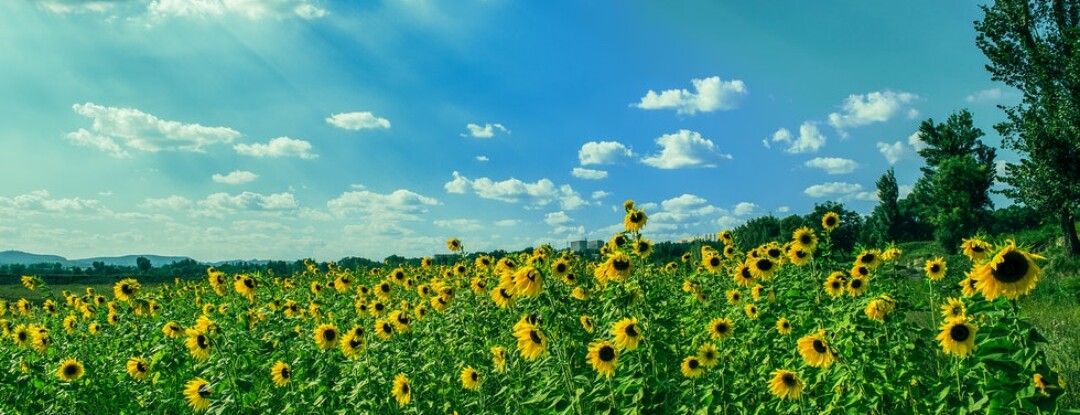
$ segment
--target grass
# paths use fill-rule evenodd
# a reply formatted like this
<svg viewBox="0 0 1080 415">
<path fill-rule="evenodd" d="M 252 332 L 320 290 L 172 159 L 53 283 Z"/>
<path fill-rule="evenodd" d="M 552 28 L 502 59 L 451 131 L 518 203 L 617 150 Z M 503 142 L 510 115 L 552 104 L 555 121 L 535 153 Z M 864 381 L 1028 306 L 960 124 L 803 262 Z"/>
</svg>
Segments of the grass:
<svg viewBox="0 0 1080 415">
<path fill-rule="evenodd" d="M 41 304 L 45 299 L 43 290 L 36 290 L 32 291 L 20 284 L 0 284 L 0 299 L 6 300 L 10 302 L 25 299 L 35 304 Z M 59 294 L 65 290 L 76 293 L 83 294 L 88 286 L 93 288 L 96 293 L 112 298 L 113 284 L 62 284 L 60 285 L 50 285 L 50 289 L 59 300 L 63 300 L 63 297 Z M 160 284 L 143 284 L 144 289 L 154 287 Z"/>
</svg>

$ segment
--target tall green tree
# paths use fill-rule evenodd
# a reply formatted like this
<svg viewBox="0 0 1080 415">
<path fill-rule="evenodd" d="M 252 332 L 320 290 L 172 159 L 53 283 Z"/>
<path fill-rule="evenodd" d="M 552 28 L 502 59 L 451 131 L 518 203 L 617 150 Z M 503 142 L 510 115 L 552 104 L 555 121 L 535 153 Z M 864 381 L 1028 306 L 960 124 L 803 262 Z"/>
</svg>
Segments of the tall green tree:
<svg viewBox="0 0 1080 415">
<path fill-rule="evenodd" d="M 1043 214 L 1056 216 L 1061 224 L 1065 254 L 1071 256 L 1080 255 L 1080 244 L 1075 225 L 1075 215 L 1080 206 L 1080 49 L 1080 0 L 997 0 L 991 5 L 983 5 L 984 19 L 974 22 L 977 33 L 976 43 L 991 62 L 986 67 L 994 81 L 1001 81 L 1019 90 L 1023 96 L 1022 103 L 1009 107 L 1002 106 L 1009 120 L 994 126 L 1004 138 L 1003 146 L 1016 151 L 1022 158 L 1019 163 L 1008 163 L 1001 179 L 1012 187 L 1004 192 L 1007 196 L 1034 208 Z"/>
<path fill-rule="evenodd" d="M 899 188 L 895 176 L 894 169 L 890 168 L 876 182 L 877 193 L 879 198 L 879 204 L 875 207 L 867 221 L 867 231 L 869 235 L 869 242 L 879 246 L 889 242 L 900 240 L 903 223 L 899 202 Z"/>
<path fill-rule="evenodd" d="M 931 119 L 921 122 L 918 134 L 927 146 L 918 152 L 925 160 L 926 166 L 921 169 L 925 175 L 916 183 L 912 196 L 914 203 L 909 205 L 920 219 L 933 225 L 935 240 L 948 252 L 955 252 L 962 238 L 974 234 L 985 224 L 993 206 L 989 194 L 995 179 L 995 149 L 986 145 L 979 140 L 984 134 L 981 129 L 975 127 L 971 113 L 967 109 L 949 116 L 945 122 L 937 124 Z"/>
<path fill-rule="evenodd" d="M 136 257 L 137 268 L 145 275 L 152 267 L 151 261 L 147 258 L 142 256 Z"/>
</svg>

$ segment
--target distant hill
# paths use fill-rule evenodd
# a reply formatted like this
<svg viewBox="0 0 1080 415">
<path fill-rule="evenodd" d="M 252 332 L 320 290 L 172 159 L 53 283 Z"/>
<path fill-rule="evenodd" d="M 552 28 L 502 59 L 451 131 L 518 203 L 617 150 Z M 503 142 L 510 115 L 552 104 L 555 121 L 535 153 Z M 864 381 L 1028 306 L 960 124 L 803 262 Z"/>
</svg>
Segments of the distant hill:
<svg viewBox="0 0 1080 415">
<path fill-rule="evenodd" d="M 70 260 L 62 256 L 33 254 L 20 251 L 9 250 L 0 252 L 0 264 L 21 264 L 28 265 L 42 263 L 59 263 L 66 267 L 91 267 L 93 262 L 100 261 L 107 265 L 120 266 L 136 266 L 138 256 L 147 257 L 153 266 L 163 265 L 185 260 L 191 260 L 191 258 L 182 256 L 140 255 L 129 255 L 113 257 L 99 257 Z"/>
</svg>

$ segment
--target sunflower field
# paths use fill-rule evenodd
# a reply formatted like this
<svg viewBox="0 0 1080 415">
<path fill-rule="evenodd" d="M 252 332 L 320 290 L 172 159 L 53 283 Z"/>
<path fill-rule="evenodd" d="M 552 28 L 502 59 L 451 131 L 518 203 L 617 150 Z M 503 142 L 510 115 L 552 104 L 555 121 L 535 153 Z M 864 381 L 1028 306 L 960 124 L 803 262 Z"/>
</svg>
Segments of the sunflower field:
<svg viewBox="0 0 1080 415">
<path fill-rule="evenodd" d="M 1017 299 L 1039 288 L 1042 257 L 1011 241 L 974 238 L 963 241 L 964 261 L 927 260 L 917 280 L 897 269 L 905 254 L 896 247 L 857 247 L 854 253 L 833 250 L 829 232 L 843 225 L 835 214 L 824 215 L 820 227 L 798 229 L 791 238 L 741 252 L 728 231 L 718 233 L 718 243 L 704 244 L 671 264 L 651 262 L 652 243 L 645 237 L 647 214 L 627 201 L 624 232 L 614 235 L 595 257 L 556 251 L 547 246 L 499 258 L 465 255 L 465 244 L 453 237 L 446 248 L 461 255 L 456 263 L 436 266 L 426 257 L 420 265 L 353 269 L 312 264 L 296 275 L 225 274 L 212 268 L 197 279 L 144 288 L 135 278 L 119 281 L 111 292 L 54 292 L 37 277 L 23 277 L 24 288 L 44 293 L 42 305 L 23 300 L 0 303 L 0 414 L 251 413 L 326 414 L 376 413 L 503 414 L 697 413 L 918 414 L 945 413 L 1056 413 L 1066 380 L 1050 367 L 1039 343 L 1046 341 L 1018 310 Z"/>
</svg>

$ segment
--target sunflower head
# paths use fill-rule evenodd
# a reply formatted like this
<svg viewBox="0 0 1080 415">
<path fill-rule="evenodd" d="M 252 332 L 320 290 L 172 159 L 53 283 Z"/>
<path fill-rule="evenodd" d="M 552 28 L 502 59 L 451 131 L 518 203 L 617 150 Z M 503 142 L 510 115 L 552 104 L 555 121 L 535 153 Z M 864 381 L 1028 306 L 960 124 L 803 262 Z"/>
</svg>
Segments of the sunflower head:
<svg viewBox="0 0 1080 415">
<path fill-rule="evenodd" d="M 464 389 L 475 391 L 479 390 L 481 378 L 479 372 L 470 366 L 467 366 L 461 371 L 460 376 L 461 382 Z"/>
<path fill-rule="evenodd" d="M 454 237 L 447 240 L 446 243 L 447 248 L 452 252 L 460 252 L 462 249 L 462 243 L 458 238 Z"/>
<path fill-rule="evenodd" d="M 975 346 L 974 338 L 977 331 L 977 327 L 970 323 L 967 317 L 962 316 L 949 319 L 940 327 L 940 332 L 936 338 L 942 347 L 945 353 L 962 358 L 967 356 L 974 350 Z"/>
<path fill-rule="evenodd" d="M 830 232 L 836 229 L 840 224 L 840 218 L 838 214 L 834 212 L 827 212 L 822 218 L 822 227 L 826 232 Z"/>
<path fill-rule="evenodd" d="M 936 281 L 944 278 L 947 270 L 947 265 L 945 260 L 941 257 L 940 257 L 927 261 L 924 269 L 928 278 L 933 281 Z"/>
<path fill-rule="evenodd" d="M 403 407 L 409 403 L 411 399 L 412 389 L 408 377 L 403 373 L 398 373 L 393 380 L 392 395 L 398 403 L 399 407 Z"/>
<path fill-rule="evenodd" d="M 803 337 L 796 342 L 800 353 L 808 365 L 813 367 L 826 368 L 835 362 L 835 354 L 829 347 L 825 337 L 824 329 L 817 332 Z"/>
<path fill-rule="evenodd" d="M 207 410 L 210 404 L 210 399 L 212 392 L 209 382 L 200 377 L 196 377 L 185 384 L 184 395 L 189 404 L 195 412 L 203 412 Z"/>
<path fill-rule="evenodd" d="M 612 344 L 606 340 L 594 341 L 589 345 L 587 361 L 599 375 L 601 374 L 610 379 L 614 375 L 619 355 L 619 350 Z"/>
<path fill-rule="evenodd" d="M 639 343 L 643 338 L 642 330 L 636 317 L 631 318 L 625 318 L 617 322 L 613 325 L 612 332 L 616 346 L 624 350 L 632 350 L 636 349 Z"/>
<path fill-rule="evenodd" d="M 798 400 L 805 386 L 804 382 L 799 378 L 798 374 L 792 371 L 781 369 L 773 371 L 773 378 L 769 381 L 770 393 L 783 400 Z"/>
<path fill-rule="evenodd" d="M 126 364 L 126 370 L 131 377 L 138 381 L 146 380 L 149 376 L 150 372 L 149 363 L 144 359 L 140 357 L 131 357 Z"/>
<path fill-rule="evenodd" d="M 715 318 L 709 322 L 708 330 L 712 339 L 717 340 L 725 340 L 733 335 L 734 323 L 729 318 Z"/>
<path fill-rule="evenodd" d="M 701 376 L 704 371 L 704 367 L 697 356 L 688 356 L 683 359 L 680 369 L 683 376 L 689 378 L 696 378 Z"/>
<path fill-rule="evenodd" d="M 1021 296 L 1030 293 L 1040 279 L 1042 272 L 1041 268 L 1035 263 L 1034 259 L 1043 257 L 1032 254 L 1017 247 L 1012 240 L 983 264 L 978 266 L 974 273 L 977 280 L 976 287 L 988 300 L 992 301 L 1001 295 L 1013 300 Z"/>
<path fill-rule="evenodd" d="M 61 362 L 56 373 L 58 378 L 66 382 L 72 382 L 82 377 L 84 373 L 84 365 L 74 358 L 67 358 Z"/>
</svg>

